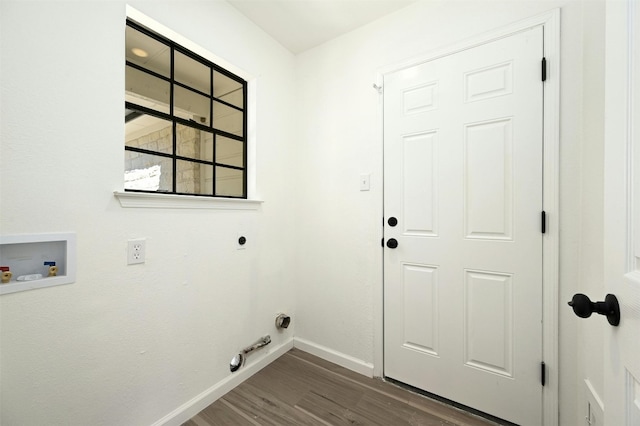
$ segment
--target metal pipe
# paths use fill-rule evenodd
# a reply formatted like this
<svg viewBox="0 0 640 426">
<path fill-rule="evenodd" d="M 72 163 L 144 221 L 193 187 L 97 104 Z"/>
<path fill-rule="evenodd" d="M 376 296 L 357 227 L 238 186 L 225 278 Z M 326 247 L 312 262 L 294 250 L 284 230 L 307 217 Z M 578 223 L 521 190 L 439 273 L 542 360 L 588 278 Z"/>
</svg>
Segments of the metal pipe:
<svg viewBox="0 0 640 426">
<path fill-rule="evenodd" d="M 233 357 L 230 363 L 230 371 L 233 372 L 237 371 L 240 367 L 244 365 L 247 355 L 255 350 L 263 347 L 271 343 L 271 339 L 269 335 L 266 335 L 258 340 L 253 344 L 249 346 L 242 350 L 242 352 Z"/>
<path fill-rule="evenodd" d="M 266 335 L 258 340 L 253 344 L 243 350 L 242 352 L 246 355 L 251 352 L 255 350 L 265 346 L 271 343 L 271 339 L 269 335 Z"/>
</svg>

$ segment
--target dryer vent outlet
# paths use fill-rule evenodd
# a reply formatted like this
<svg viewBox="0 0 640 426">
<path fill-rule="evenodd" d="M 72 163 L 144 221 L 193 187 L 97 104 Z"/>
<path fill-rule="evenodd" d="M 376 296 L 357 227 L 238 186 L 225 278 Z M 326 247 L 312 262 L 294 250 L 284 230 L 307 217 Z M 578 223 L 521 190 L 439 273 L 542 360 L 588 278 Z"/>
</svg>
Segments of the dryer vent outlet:
<svg viewBox="0 0 640 426">
<path fill-rule="evenodd" d="M 291 319 L 288 315 L 284 314 L 279 314 L 276 318 L 275 322 L 276 328 L 281 329 L 287 329 L 291 321 Z"/>
</svg>

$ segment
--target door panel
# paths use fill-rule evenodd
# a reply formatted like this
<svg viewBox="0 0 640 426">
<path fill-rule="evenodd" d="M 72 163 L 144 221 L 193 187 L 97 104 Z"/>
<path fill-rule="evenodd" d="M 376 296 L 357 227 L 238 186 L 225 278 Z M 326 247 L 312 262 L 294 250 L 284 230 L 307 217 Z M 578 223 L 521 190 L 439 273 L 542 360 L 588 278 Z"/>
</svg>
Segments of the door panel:
<svg viewBox="0 0 640 426">
<path fill-rule="evenodd" d="M 511 240 L 512 231 L 513 197 L 512 146 L 511 117 L 487 122 L 465 125 L 464 158 L 464 182 L 465 202 L 464 206 L 465 228 L 465 237 L 470 238 Z"/>
<path fill-rule="evenodd" d="M 386 376 L 521 425 L 540 425 L 542 420 L 542 388 L 540 382 L 540 363 L 542 359 L 542 238 L 539 221 L 542 208 L 542 84 L 539 73 L 542 56 L 542 27 L 537 27 L 474 48 L 385 75 L 384 82 L 385 216 L 398 218 L 398 227 L 385 226 L 385 238 L 398 240 L 397 249 L 385 249 L 384 350 Z"/>
<path fill-rule="evenodd" d="M 513 274 L 481 271 L 473 271 L 465 270 L 465 325 L 464 332 L 465 364 L 469 366 L 508 377 L 513 377 L 513 348 L 514 344 L 513 331 Z"/>
<path fill-rule="evenodd" d="M 510 94 L 512 93 L 512 61 L 507 63 L 494 65 L 487 68 L 472 71 L 465 73 L 465 102 L 470 102 L 488 99 L 494 97 Z"/>
<path fill-rule="evenodd" d="M 626 391 L 626 398 L 625 405 L 628 410 L 628 416 L 627 425 L 640 425 L 640 381 L 629 372 L 627 370 L 627 376 L 626 381 L 628 384 Z"/>
<path fill-rule="evenodd" d="M 406 234 L 428 236 L 437 236 L 437 214 L 438 210 L 437 183 L 437 148 L 438 132 L 428 132 L 410 135 L 403 137 L 403 157 L 402 161 L 403 173 L 402 183 L 404 220 L 402 222 Z"/>
<path fill-rule="evenodd" d="M 403 264 L 403 290 L 404 332 L 403 343 L 404 347 L 437 356 L 438 352 L 438 310 L 437 301 L 438 279 L 437 268 L 432 266 Z"/>
</svg>

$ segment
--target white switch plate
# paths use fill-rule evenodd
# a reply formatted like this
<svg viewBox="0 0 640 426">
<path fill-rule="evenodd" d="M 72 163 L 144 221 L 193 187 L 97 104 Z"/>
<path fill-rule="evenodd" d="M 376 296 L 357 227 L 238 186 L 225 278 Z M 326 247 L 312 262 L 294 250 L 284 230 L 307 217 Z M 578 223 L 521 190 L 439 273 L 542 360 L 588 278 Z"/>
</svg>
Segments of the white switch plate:
<svg viewBox="0 0 640 426">
<path fill-rule="evenodd" d="M 146 239 L 132 239 L 128 241 L 127 263 L 128 265 L 145 263 L 146 251 Z"/>
<path fill-rule="evenodd" d="M 369 191 L 370 189 L 370 174 L 361 174 L 360 177 L 360 191 Z"/>
</svg>

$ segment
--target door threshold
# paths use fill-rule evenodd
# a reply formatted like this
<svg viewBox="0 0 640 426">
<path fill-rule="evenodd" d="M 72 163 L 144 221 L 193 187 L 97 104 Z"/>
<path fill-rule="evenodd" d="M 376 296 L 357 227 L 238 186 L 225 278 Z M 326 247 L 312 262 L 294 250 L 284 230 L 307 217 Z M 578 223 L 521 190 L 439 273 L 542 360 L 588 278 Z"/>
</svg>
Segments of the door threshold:
<svg viewBox="0 0 640 426">
<path fill-rule="evenodd" d="M 447 405 L 490 421 L 500 426 L 519 426 L 519 425 L 478 410 L 440 396 L 432 393 L 385 376 L 383 380 L 390 383 L 416 394 L 420 395 Z"/>
</svg>

